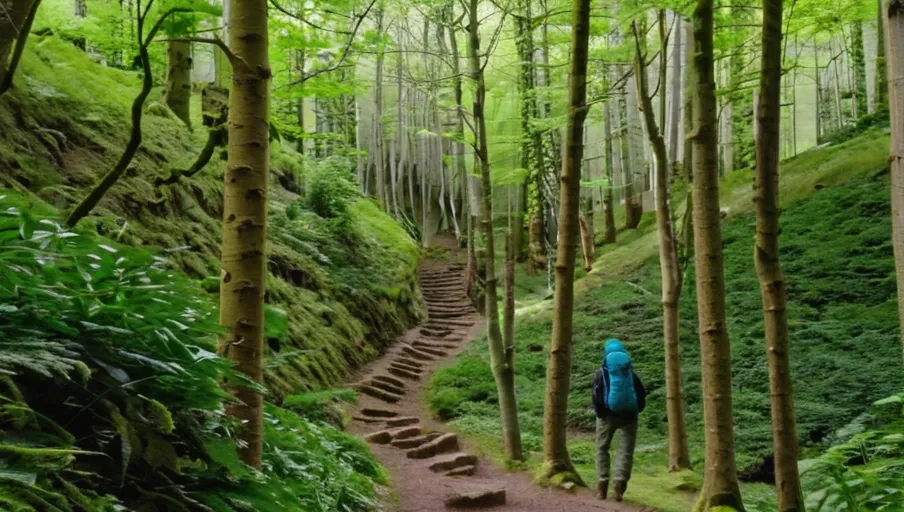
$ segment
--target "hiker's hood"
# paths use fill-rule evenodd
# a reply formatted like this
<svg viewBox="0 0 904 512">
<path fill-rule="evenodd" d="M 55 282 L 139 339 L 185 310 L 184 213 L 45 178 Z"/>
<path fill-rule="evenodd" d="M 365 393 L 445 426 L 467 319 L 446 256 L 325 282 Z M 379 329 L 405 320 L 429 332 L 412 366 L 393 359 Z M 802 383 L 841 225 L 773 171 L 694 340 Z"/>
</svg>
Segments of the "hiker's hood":
<svg viewBox="0 0 904 512">
<path fill-rule="evenodd" d="M 608 339 L 605 344 L 605 350 L 603 359 L 601 363 L 605 364 L 606 357 L 611 354 L 621 352 L 626 354 L 626 350 L 624 346 L 619 340 L 615 339 Z"/>
</svg>

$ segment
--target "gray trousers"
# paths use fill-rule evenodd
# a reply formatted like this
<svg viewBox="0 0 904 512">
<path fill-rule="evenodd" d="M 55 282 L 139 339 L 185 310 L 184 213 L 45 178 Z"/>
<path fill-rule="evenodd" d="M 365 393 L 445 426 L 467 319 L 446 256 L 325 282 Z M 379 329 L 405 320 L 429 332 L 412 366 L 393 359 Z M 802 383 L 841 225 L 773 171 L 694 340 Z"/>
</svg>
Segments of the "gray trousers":
<svg viewBox="0 0 904 512">
<path fill-rule="evenodd" d="M 616 452 L 613 475 L 611 480 L 620 481 L 627 483 L 631 476 L 638 423 L 638 415 L 623 416 L 619 415 L 612 415 L 605 418 L 596 418 L 596 463 L 598 480 L 610 480 L 610 448 L 614 437 L 617 430 L 621 432 Z"/>
</svg>

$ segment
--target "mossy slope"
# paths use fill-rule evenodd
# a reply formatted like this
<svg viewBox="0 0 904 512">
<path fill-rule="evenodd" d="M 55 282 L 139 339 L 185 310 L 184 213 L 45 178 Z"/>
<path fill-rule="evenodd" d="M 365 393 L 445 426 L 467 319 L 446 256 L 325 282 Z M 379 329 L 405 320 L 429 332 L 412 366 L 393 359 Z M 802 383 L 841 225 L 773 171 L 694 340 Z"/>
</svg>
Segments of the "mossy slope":
<svg viewBox="0 0 904 512">
<path fill-rule="evenodd" d="M 416 245 L 394 221 L 366 199 L 351 205 L 352 227 L 342 243 L 336 243 L 329 223 L 313 214 L 288 216 L 286 211 L 299 200 L 305 177 L 300 156 L 274 142 L 271 156 L 270 225 L 269 247 L 271 276 L 267 299 L 272 306 L 287 313 L 289 335 L 285 340 L 270 339 L 266 382 L 276 400 L 292 392 L 337 384 L 354 368 L 372 358 L 393 337 L 418 320 L 423 310 L 416 289 L 415 272 L 419 253 Z M 136 73 L 101 67 L 69 43 L 50 37 L 34 37 L 30 42 L 14 89 L 0 99 L 0 183 L 32 193 L 64 212 L 81 199 L 99 177 L 108 171 L 120 154 L 128 136 L 128 108 L 140 84 Z M 200 151 L 207 134 L 200 128 L 193 133 L 173 119 L 146 114 L 143 123 L 143 144 L 131 168 L 102 201 L 97 211 L 83 222 L 85 228 L 130 245 L 162 248 L 161 256 L 174 260 L 189 274 L 215 286 L 217 280 L 224 162 L 216 157 L 199 175 L 171 186 L 155 186 L 154 179 L 168 176 L 172 168 L 186 168 Z M 200 106 L 195 102 L 195 126 L 200 126 Z M 346 277 L 366 273 L 368 280 L 353 281 Z"/>
</svg>

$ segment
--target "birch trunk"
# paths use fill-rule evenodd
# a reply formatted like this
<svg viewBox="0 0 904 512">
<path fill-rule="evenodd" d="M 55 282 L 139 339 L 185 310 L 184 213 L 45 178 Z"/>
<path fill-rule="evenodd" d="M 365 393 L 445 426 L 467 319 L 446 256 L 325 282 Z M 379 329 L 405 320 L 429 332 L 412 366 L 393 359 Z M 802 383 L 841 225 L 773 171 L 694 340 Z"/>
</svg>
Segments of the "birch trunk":
<svg viewBox="0 0 904 512">
<path fill-rule="evenodd" d="M 191 42 L 169 41 L 167 45 L 167 74 L 162 101 L 172 110 L 174 114 L 188 126 L 191 127 L 191 117 L 190 113 L 192 85 L 191 80 L 192 61 L 191 50 Z"/>
<path fill-rule="evenodd" d="M 266 281 L 266 239 L 269 166 L 269 87 L 271 75 L 268 59 L 268 24 L 266 0 L 245 0 L 231 5 L 229 47 L 243 64 L 234 66 L 229 120 L 228 157 L 225 179 L 220 299 L 220 323 L 228 332 L 220 340 L 219 351 L 234 362 L 234 368 L 258 383 L 262 382 L 262 371 L 264 323 L 264 297 Z M 236 383 L 231 383 L 232 392 L 239 401 L 227 405 L 227 412 L 240 421 L 239 440 L 244 441 L 238 452 L 244 462 L 257 469 L 261 468 L 263 412 L 263 396 L 256 391 Z"/>
</svg>

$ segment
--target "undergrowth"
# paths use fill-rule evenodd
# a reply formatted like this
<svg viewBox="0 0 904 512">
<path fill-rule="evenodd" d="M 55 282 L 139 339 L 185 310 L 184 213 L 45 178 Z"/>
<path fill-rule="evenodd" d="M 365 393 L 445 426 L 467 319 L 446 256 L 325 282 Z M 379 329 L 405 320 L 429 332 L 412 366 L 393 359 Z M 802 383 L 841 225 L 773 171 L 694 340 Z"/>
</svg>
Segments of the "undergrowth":
<svg viewBox="0 0 904 512">
<path fill-rule="evenodd" d="M 0 508 L 17 511 L 132 510 L 240 511 L 273 509 L 302 511 L 373 510 L 374 485 L 386 483 L 385 474 L 361 441 L 340 431 L 344 418 L 335 416 L 334 400 L 355 400 L 349 392 L 287 397 L 285 410 L 269 404 L 266 411 L 263 472 L 256 472 L 241 463 L 236 452 L 235 425 L 223 408 L 231 398 L 221 387 L 224 378 L 237 379 L 228 361 L 216 355 L 216 303 L 167 259 L 82 232 L 64 230 L 50 209 L 7 189 L 0 193 L 0 371 Z"/>
<path fill-rule="evenodd" d="M 799 435 L 803 457 L 815 457 L 837 440 L 832 434 L 868 410 L 869 404 L 901 390 L 901 362 L 887 182 L 887 175 L 872 173 L 882 166 L 882 141 L 868 135 L 785 164 L 783 180 L 789 191 L 782 213 L 782 260 L 787 284 L 793 371 Z M 594 417 L 589 400 L 592 373 L 598 366 L 604 340 L 615 336 L 625 341 L 650 394 L 640 428 L 637 469 L 627 496 L 665 510 L 683 511 L 701 482 L 695 474 L 666 474 L 666 422 L 659 272 L 652 215 L 646 214 L 641 229 L 623 235 L 619 246 L 603 247 L 595 270 L 576 285 L 573 367 L 568 419 L 573 434 L 570 449 L 574 462 L 590 482 L 593 478 L 592 432 Z M 734 210 L 723 224 L 728 319 L 732 348 L 737 459 L 745 484 L 744 495 L 752 509 L 774 506 L 774 495 L 764 483 L 772 481 L 770 406 L 766 362 L 764 358 L 761 295 L 752 263 L 754 219 L 750 212 L 749 172 L 728 177 L 722 199 Z M 452 365 L 439 371 L 429 384 L 427 394 L 430 410 L 470 437 L 494 457 L 501 458 L 498 406 L 484 338 L 476 340 Z M 551 305 L 549 301 L 521 310 L 516 323 L 516 381 L 519 415 L 525 445 L 534 464 L 540 460 L 547 352 L 552 323 Z M 693 273 L 689 268 L 681 303 L 681 347 L 693 467 L 703 467 L 703 443 L 699 353 Z"/>
<path fill-rule="evenodd" d="M 275 139 L 271 149 L 268 245 L 269 258 L 268 303 L 288 324 L 284 337 L 269 337 L 265 385 L 275 402 L 290 394 L 337 385 L 353 370 L 375 357 L 394 337 L 421 319 L 424 309 L 416 291 L 417 245 L 393 219 L 349 186 L 353 165 L 342 157 L 320 162 L 305 158 Z M 124 148 L 128 134 L 128 109 L 141 81 L 137 73 L 100 66 L 70 43 L 53 36 L 31 37 L 17 77 L 17 86 L 0 99 L 0 183 L 37 197 L 63 212 L 72 207 L 113 164 Z M 197 157 L 207 137 L 204 130 L 189 131 L 181 122 L 149 113 L 142 122 L 143 144 L 131 168 L 103 199 L 97 210 L 83 221 L 84 228 L 130 246 L 160 248 L 183 272 L 204 282 L 206 291 L 216 294 L 219 269 L 224 154 L 221 150 L 201 173 L 173 185 L 155 186 L 155 178 L 169 176 L 172 169 L 186 168 Z M 194 126 L 201 126 L 199 94 L 193 97 Z M 156 88 L 150 98 L 159 98 Z"/>
</svg>

